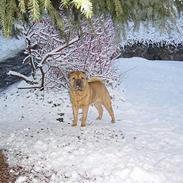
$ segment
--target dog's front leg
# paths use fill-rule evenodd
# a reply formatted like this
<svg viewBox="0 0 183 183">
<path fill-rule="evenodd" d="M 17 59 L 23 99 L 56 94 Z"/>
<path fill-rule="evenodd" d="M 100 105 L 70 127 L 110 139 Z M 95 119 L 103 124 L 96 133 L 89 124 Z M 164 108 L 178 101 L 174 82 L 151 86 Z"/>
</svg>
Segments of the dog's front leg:
<svg viewBox="0 0 183 183">
<path fill-rule="evenodd" d="M 86 126 L 87 112 L 88 114 L 89 105 L 85 105 L 82 107 L 83 113 L 81 125 L 81 127 L 85 127 Z"/>
<path fill-rule="evenodd" d="M 79 107 L 77 106 L 73 106 L 73 117 L 74 115 L 73 125 L 71 126 L 77 126 L 78 119 L 78 115 Z"/>
</svg>

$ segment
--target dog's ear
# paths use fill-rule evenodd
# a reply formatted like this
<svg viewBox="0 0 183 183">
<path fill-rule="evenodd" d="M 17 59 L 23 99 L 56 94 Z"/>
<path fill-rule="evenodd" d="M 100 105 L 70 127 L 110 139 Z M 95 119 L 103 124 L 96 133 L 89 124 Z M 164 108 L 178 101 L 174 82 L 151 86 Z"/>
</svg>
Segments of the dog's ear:
<svg viewBox="0 0 183 183">
<path fill-rule="evenodd" d="M 86 72 L 85 71 L 81 71 L 82 73 L 86 75 Z"/>
<path fill-rule="evenodd" d="M 87 75 L 85 71 L 80 71 L 85 75 L 86 79 L 88 79 Z"/>
<path fill-rule="evenodd" d="M 76 71 L 72 71 L 68 73 L 68 77 L 70 80 L 71 75 Z"/>
</svg>

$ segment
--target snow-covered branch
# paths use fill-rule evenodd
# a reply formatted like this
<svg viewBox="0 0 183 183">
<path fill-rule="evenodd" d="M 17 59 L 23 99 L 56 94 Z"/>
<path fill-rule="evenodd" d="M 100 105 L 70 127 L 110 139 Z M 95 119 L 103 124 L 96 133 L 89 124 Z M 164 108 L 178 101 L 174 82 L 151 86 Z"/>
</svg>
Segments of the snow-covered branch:
<svg viewBox="0 0 183 183">
<path fill-rule="evenodd" d="M 61 51 L 67 47 L 68 47 L 73 44 L 79 40 L 79 37 L 77 37 L 73 39 L 67 44 L 67 43 L 56 48 L 50 52 L 49 52 L 46 54 L 45 54 L 43 58 L 39 64 L 38 67 L 39 67 L 43 66 L 41 65 L 44 64 L 45 61 L 48 57 L 56 55 L 61 55 L 60 51 Z"/>
<path fill-rule="evenodd" d="M 38 82 L 34 80 L 32 80 L 28 77 L 15 71 L 9 71 L 8 74 L 9 75 L 15 76 L 20 78 L 24 80 L 29 84 L 34 85 L 34 84 L 38 84 Z"/>
</svg>

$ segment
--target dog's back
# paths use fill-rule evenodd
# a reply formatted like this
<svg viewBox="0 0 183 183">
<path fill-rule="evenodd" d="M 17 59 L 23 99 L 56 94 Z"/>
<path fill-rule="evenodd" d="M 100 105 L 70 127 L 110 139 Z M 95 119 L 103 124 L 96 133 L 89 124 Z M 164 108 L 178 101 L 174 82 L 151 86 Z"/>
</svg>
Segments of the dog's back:
<svg viewBox="0 0 183 183">
<path fill-rule="evenodd" d="M 97 82 L 97 81 L 103 83 L 103 81 L 98 77 L 93 77 L 89 79 L 88 82 L 88 83 Z"/>
<path fill-rule="evenodd" d="M 94 77 L 88 80 L 89 87 L 91 88 L 91 93 L 92 103 L 99 102 L 103 103 L 103 101 L 108 100 L 110 100 L 110 96 L 108 91 L 105 85 L 101 79 L 97 77 Z"/>
</svg>

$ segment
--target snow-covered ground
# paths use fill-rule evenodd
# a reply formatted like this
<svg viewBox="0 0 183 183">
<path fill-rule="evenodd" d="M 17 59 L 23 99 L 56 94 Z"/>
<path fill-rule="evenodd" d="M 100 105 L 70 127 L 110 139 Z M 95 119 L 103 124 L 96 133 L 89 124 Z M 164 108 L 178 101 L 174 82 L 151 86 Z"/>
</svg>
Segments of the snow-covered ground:
<svg viewBox="0 0 183 183">
<path fill-rule="evenodd" d="M 1 55 L 0 58 L 0 62 L 9 57 L 13 56 L 18 52 L 21 50 L 23 50 L 25 47 L 25 39 L 21 38 L 20 39 L 12 38 L 7 38 L 3 37 L 0 33 L 0 51 Z"/>
<path fill-rule="evenodd" d="M 10 165 L 21 165 L 25 170 L 25 175 L 18 178 L 16 183 L 23 183 L 28 182 L 35 183 L 39 182 L 60 183 L 64 182 L 73 183 L 93 183 L 91 182 L 101 183 L 183 183 L 183 86 L 183 62 L 168 62 L 149 61 L 139 58 L 133 58 L 131 59 L 121 59 L 116 63 L 122 74 L 121 85 L 116 89 L 110 89 L 117 121 L 115 124 L 110 123 L 110 119 L 106 111 L 101 121 L 96 121 L 97 113 L 95 108 L 91 107 L 90 109 L 86 128 L 71 127 L 72 121 L 72 114 L 71 105 L 69 100 L 68 91 L 45 91 L 19 90 L 15 88 L 18 86 L 13 86 L 0 95 L 0 148 L 7 150 Z"/>
</svg>

